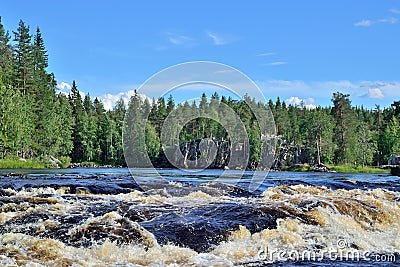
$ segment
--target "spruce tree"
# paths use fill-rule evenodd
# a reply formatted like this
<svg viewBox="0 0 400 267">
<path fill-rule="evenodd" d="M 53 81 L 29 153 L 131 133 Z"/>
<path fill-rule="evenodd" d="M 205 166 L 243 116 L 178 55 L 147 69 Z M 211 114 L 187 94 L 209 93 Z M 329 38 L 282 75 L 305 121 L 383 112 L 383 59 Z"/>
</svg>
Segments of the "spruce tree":
<svg viewBox="0 0 400 267">
<path fill-rule="evenodd" d="M 335 155 L 334 159 L 336 164 L 352 163 L 356 163 L 357 161 L 354 149 L 354 147 L 356 144 L 356 135 L 355 131 L 357 126 L 357 123 L 354 112 L 351 106 L 351 102 L 348 94 L 343 94 L 338 92 L 333 94 L 332 101 L 334 105 L 332 109 L 332 115 L 335 121 L 334 136 L 333 140 L 336 146 Z"/>
<path fill-rule="evenodd" d="M 73 81 L 71 89 L 71 93 L 69 95 L 69 99 L 72 110 L 72 113 L 74 120 L 72 137 L 73 141 L 73 148 L 71 154 L 71 158 L 73 162 L 81 162 L 84 158 L 84 149 L 83 142 L 84 138 L 83 134 L 84 128 L 84 112 L 83 108 L 81 95 L 78 89 L 75 81 Z"/>
<path fill-rule="evenodd" d="M 30 78 L 32 77 L 33 73 L 33 57 L 31 39 L 31 35 L 29 31 L 29 27 L 20 19 L 18 30 L 14 32 L 14 40 L 15 44 L 14 49 L 14 83 L 15 87 L 21 90 L 24 95 L 28 94 L 34 94 L 30 90 L 32 82 Z"/>
<path fill-rule="evenodd" d="M 13 63 L 13 49 L 10 43 L 10 37 L 9 32 L 5 30 L 1 20 L 1 15 L 0 17 L 0 75 L 2 76 L 2 80 L 4 85 L 11 85 L 12 81 L 12 75 L 13 69 L 12 71 Z"/>
</svg>

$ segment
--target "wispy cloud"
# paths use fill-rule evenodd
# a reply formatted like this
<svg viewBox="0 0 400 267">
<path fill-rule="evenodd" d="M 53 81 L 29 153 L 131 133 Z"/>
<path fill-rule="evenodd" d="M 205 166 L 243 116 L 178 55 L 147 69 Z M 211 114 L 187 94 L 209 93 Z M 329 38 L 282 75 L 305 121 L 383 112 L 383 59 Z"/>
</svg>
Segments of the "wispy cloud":
<svg viewBox="0 0 400 267">
<path fill-rule="evenodd" d="M 354 25 L 354 26 L 359 27 L 369 27 L 375 22 L 373 22 L 370 20 L 361 20 L 363 21 L 356 22 Z"/>
<path fill-rule="evenodd" d="M 389 18 L 383 19 L 381 19 L 378 21 L 382 23 L 387 23 L 394 24 L 398 22 L 398 19 L 393 17 Z"/>
<path fill-rule="evenodd" d="M 273 66 L 284 65 L 288 64 L 288 62 L 282 61 L 278 61 L 274 62 L 268 63 L 268 65 Z"/>
<path fill-rule="evenodd" d="M 169 42 L 174 45 L 182 45 L 187 44 L 193 41 L 193 39 L 189 37 L 184 35 L 178 34 L 171 32 L 165 32 L 165 34 Z"/>
<path fill-rule="evenodd" d="M 356 27 L 369 27 L 373 25 L 374 24 L 381 23 L 394 24 L 398 23 L 399 19 L 395 17 L 391 16 L 392 17 L 381 18 L 383 19 L 372 20 L 368 19 L 362 20 L 353 24 Z M 394 14 L 400 14 L 400 10 L 396 9 L 391 9 L 388 11 Z"/>
<path fill-rule="evenodd" d="M 266 57 L 275 55 L 277 53 L 270 52 L 266 52 L 268 53 L 262 53 L 256 55 L 259 57 Z"/>
<path fill-rule="evenodd" d="M 226 37 L 224 37 L 218 34 L 213 32 L 207 31 L 206 33 L 209 38 L 211 38 L 215 46 L 216 45 L 224 45 L 230 42 L 229 41 Z"/>
<path fill-rule="evenodd" d="M 295 93 L 299 99 L 307 99 L 311 96 L 315 99 L 323 100 L 325 101 L 335 92 L 341 92 L 350 94 L 351 98 L 362 104 L 365 99 L 380 100 L 384 100 L 384 102 L 390 102 L 394 99 L 400 99 L 400 81 L 363 81 L 353 82 L 345 80 L 341 81 L 311 81 L 307 82 L 299 80 L 270 80 L 268 81 L 261 81 L 257 82 L 260 88 L 268 95 L 285 97 L 288 99 Z M 296 99 L 292 99 L 294 102 Z"/>
</svg>

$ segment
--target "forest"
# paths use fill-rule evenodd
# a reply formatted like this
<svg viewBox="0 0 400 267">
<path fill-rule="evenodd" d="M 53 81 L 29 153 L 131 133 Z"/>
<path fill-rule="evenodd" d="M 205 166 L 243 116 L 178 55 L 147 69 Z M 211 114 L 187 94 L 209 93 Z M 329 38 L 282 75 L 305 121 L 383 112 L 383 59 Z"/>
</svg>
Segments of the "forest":
<svg viewBox="0 0 400 267">
<path fill-rule="evenodd" d="M 400 152 L 400 101 L 395 101 L 388 107 L 375 106 L 374 110 L 351 105 L 350 95 L 337 92 L 332 95 L 332 106 L 307 109 L 305 105 L 288 105 L 280 99 L 263 104 L 244 96 L 243 100 L 237 100 L 214 93 L 209 97 L 203 94 L 200 102 L 187 102 L 176 104 L 172 96 L 150 100 L 141 98 L 136 93 L 127 104 L 120 99 L 112 110 L 105 110 L 103 103 L 96 97 L 93 101 L 88 93 L 82 98 L 77 83 L 73 80 L 71 92 L 67 95 L 57 91 L 55 75 L 48 72 L 48 55 L 42 35 L 39 28 L 32 34 L 29 26 L 21 20 L 16 31 L 8 32 L 3 26 L 0 18 L 0 159 L 31 159 L 45 162 L 50 158 L 56 158 L 64 162 L 93 162 L 121 166 L 125 165 L 122 135 L 127 107 L 143 113 L 148 113 L 145 144 L 151 160 L 156 163 L 163 151 L 160 140 L 163 122 L 172 111 L 182 114 L 191 114 L 204 110 L 215 110 L 216 120 L 200 117 L 185 124 L 179 134 L 179 142 L 189 141 L 201 138 L 230 139 L 229 133 L 218 123 L 218 111 L 222 105 L 227 105 L 238 114 L 247 131 L 250 145 L 250 157 L 248 167 L 255 167 L 260 157 L 261 136 L 259 128 L 259 124 L 248 105 L 261 106 L 272 111 L 276 126 L 278 145 L 278 157 L 284 151 L 296 151 L 297 159 L 286 164 L 302 163 L 315 164 L 321 162 L 327 164 L 351 164 L 365 166 L 375 166 L 386 164 L 391 154 Z"/>
</svg>

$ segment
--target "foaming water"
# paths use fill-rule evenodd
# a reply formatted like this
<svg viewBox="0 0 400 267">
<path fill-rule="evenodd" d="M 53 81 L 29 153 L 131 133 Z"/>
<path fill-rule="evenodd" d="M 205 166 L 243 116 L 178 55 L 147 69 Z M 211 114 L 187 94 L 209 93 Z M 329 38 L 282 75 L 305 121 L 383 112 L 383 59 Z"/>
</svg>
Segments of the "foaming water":
<svg viewBox="0 0 400 267">
<path fill-rule="evenodd" d="M 147 185 L 151 190 L 143 191 L 130 175 L 128 169 L 77 169 L 79 170 L 21 171 L 11 175 L 6 170 L 0 176 L 0 266 L 262 266 L 268 264 L 291 266 L 326 266 L 336 264 L 352 266 L 357 265 L 399 263 L 400 241 L 400 190 L 399 178 L 387 175 L 370 175 L 303 173 L 271 173 L 257 192 L 246 192 L 252 172 L 245 172 L 245 176 L 237 186 L 216 181 L 222 171 L 209 170 L 198 173 L 183 172 L 176 170 L 161 170 L 157 173 L 147 170 L 137 170 L 134 175 L 147 178 Z M 351 258 L 336 257 L 332 260 L 332 254 L 351 255 Z M 162 182 L 154 178 L 159 174 L 166 179 Z"/>
</svg>

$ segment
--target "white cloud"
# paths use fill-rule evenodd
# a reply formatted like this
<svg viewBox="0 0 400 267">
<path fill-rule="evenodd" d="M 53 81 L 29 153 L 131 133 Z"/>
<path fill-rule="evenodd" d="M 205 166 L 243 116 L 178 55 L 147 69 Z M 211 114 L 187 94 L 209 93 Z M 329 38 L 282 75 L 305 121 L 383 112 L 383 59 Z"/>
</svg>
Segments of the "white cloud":
<svg viewBox="0 0 400 267">
<path fill-rule="evenodd" d="M 304 106 L 307 109 L 315 109 L 317 106 L 313 103 L 316 101 L 312 98 L 304 99 L 300 99 L 300 98 L 296 96 L 293 96 L 285 100 L 286 104 L 294 106 L 300 107 Z"/>
<path fill-rule="evenodd" d="M 272 62 L 267 65 L 269 65 L 273 66 L 284 65 L 288 64 L 288 62 L 282 61 L 275 61 L 277 62 Z"/>
<path fill-rule="evenodd" d="M 354 26 L 359 27 L 368 27 L 372 25 L 374 23 L 370 20 L 363 20 L 361 21 L 360 21 L 354 24 Z"/>
<path fill-rule="evenodd" d="M 396 14 L 400 14 L 400 10 L 398 9 L 393 9 L 395 8 L 388 10 L 392 13 Z"/>
<path fill-rule="evenodd" d="M 368 91 L 368 92 L 365 96 L 369 97 L 367 98 L 378 99 L 383 99 L 385 97 L 383 93 L 382 94 L 382 90 L 378 88 L 370 88 Z"/>
<path fill-rule="evenodd" d="M 266 99 L 273 99 L 279 96 L 284 99 L 287 104 L 298 105 L 303 101 L 305 108 L 312 109 L 319 105 L 326 106 L 331 104 L 330 100 L 333 93 L 338 92 L 349 94 L 352 101 L 357 105 L 365 104 L 367 99 L 373 101 L 377 104 L 387 105 L 397 99 L 400 99 L 400 81 L 360 81 L 352 82 L 347 80 L 337 81 L 313 81 L 291 80 L 268 80 L 264 81 L 257 81 L 256 83 L 263 93 Z M 138 85 L 132 85 L 124 88 L 139 88 L 139 94 L 143 100 L 147 97 L 151 103 L 150 97 L 158 98 L 160 96 L 167 95 L 171 92 L 166 92 L 166 88 L 172 88 L 180 82 L 161 82 L 153 84 L 150 87 L 142 88 Z M 187 85 L 181 88 L 174 89 L 171 93 L 174 97 L 185 92 L 185 95 L 200 96 L 201 92 L 214 92 L 217 88 L 213 85 L 209 85 L 200 83 Z M 118 100 L 122 98 L 127 105 L 130 98 L 134 93 L 133 89 L 115 94 L 105 94 L 98 97 L 103 103 L 107 110 L 111 110 L 115 105 Z M 235 89 L 245 88 L 247 84 L 236 84 L 233 80 L 231 84 L 228 81 L 228 87 L 235 91 Z M 231 72 L 223 70 L 219 72 L 215 70 L 214 74 L 225 75 Z M 175 101 L 187 100 L 178 98 Z M 247 92 L 251 95 L 253 93 Z"/>
<path fill-rule="evenodd" d="M 211 32 L 206 32 L 207 36 L 211 38 L 213 41 L 214 45 L 224 45 L 228 43 L 228 41 L 226 39 L 219 35 L 215 33 Z"/>
<path fill-rule="evenodd" d="M 71 90 L 72 86 L 69 84 L 65 82 L 62 82 L 56 86 L 58 88 L 56 89 L 63 90 Z"/>
<path fill-rule="evenodd" d="M 56 85 L 56 89 L 60 91 L 58 92 L 61 93 L 67 96 L 70 94 L 72 86 L 68 83 L 66 82 L 62 82 Z M 79 91 L 82 98 L 84 98 L 86 94 L 84 92 L 80 91 Z"/>
<path fill-rule="evenodd" d="M 135 94 L 135 90 L 129 90 L 126 92 L 122 92 L 115 94 L 105 94 L 99 97 L 98 97 L 101 101 L 103 104 L 105 109 L 108 110 L 112 110 L 115 106 L 117 102 L 121 99 L 123 100 L 126 106 L 129 102 L 130 98 Z M 150 103 L 152 103 L 152 99 L 151 99 L 147 96 L 144 94 L 138 94 L 140 98 L 144 101 L 146 99 L 148 99 Z"/>
<path fill-rule="evenodd" d="M 267 99 L 274 99 L 279 96 L 282 99 L 289 99 L 293 96 L 297 96 L 299 99 L 304 100 L 311 96 L 318 102 L 318 105 L 326 106 L 331 104 L 330 100 L 334 92 L 341 92 L 345 94 L 349 94 L 351 99 L 355 105 L 372 104 L 372 103 L 377 104 L 387 105 L 396 100 L 400 99 L 400 81 L 354 81 L 354 82 L 346 80 L 340 81 L 312 81 L 290 80 L 269 80 L 267 81 L 257 81 L 257 84 L 264 94 Z M 312 104 L 314 103 L 308 102 L 306 104 Z M 297 99 L 293 99 L 290 101 L 294 101 Z"/>
<path fill-rule="evenodd" d="M 368 92 L 364 92 L 359 96 L 363 97 L 367 97 L 377 99 L 381 99 L 385 98 L 392 99 L 400 98 L 400 82 L 394 81 L 364 81 L 360 83 L 360 88 L 368 88 Z"/>
</svg>

